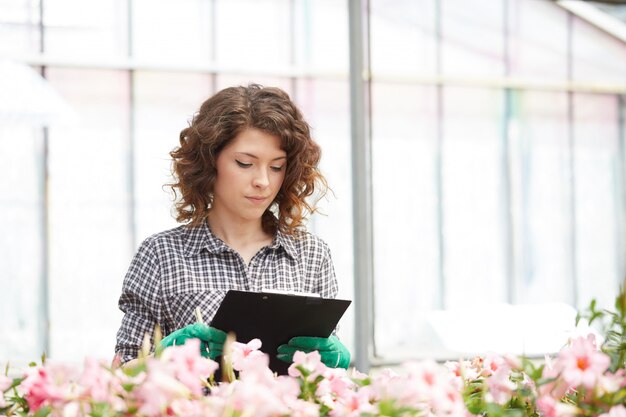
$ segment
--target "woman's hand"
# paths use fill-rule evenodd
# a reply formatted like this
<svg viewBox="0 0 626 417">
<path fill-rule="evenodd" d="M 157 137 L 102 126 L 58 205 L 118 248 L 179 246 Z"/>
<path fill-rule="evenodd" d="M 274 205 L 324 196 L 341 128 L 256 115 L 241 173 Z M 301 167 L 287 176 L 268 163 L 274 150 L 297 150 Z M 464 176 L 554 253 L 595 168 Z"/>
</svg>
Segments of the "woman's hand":
<svg viewBox="0 0 626 417">
<path fill-rule="evenodd" d="M 218 329 L 206 325 L 202 323 L 194 323 L 171 333 L 160 342 L 159 349 L 175 345 L 183 345 L 188 339 L 198 339 L 201 341 L 200 346 L 200 352 L 203 357 L 208 357 L 213 360 L 223 354 L 223 347 L 226 337 L 226 333 Z"/>
<path fill-rule="evenodd" d="M 336 368 L 342 368 L 346 369 L 349 367 L 351 355 L 347 348 L 346 348 L 335 335 L 328 338 L 306 337 L 294 337 L 289 342 L 278 347 L 278 353 L 277 358 L 288 363 L 293 362 L 293 356 L 296 351 L 301 351 L 307 353 L 317 350 L 320 354 L 321 360 L 327 367 Z"/>
</svg>

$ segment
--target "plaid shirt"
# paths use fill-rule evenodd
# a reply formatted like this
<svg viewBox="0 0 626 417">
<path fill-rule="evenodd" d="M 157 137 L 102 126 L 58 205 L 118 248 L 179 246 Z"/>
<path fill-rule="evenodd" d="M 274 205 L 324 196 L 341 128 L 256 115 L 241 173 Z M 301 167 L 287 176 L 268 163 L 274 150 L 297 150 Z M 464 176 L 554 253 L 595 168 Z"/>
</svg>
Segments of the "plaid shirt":
<svg viewBox="0 0 626 417">
<path fill-rule="evenodd" d="M 182 226 L 153 235 L 143 242 L 131 263 L 125 278 L 118 306 L 125 313 L 117 337 L 116 352 L 124 362 L 137 357 L 145 333 L 152 335 L 156 324 L 160 325 L 164 335 L 195 322 L 194 308 L 199 307 L 206 323 L 211 321 L 228 289 L 251 291 L 270 289 L 316 293 L 325 298 L 336 298 L 338 288 L 330 252 L 326 243 L 319 238 L 306 232 L 297 238 L 278 232 L 272 244 L 263 248 L 246 264 L 238 253 L 212 234 L 206 223 L 198 227 Z"/>
</svg>

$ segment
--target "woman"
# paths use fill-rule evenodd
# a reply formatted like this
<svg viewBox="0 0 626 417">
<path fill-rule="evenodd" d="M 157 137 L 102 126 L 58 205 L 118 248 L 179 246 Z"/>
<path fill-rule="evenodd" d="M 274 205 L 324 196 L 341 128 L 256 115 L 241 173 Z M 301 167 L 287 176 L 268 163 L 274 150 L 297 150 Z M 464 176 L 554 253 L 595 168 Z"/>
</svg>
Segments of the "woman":
<svg viewBox="0 0 626 417">
<path fill-rule="evenodd" d="M 302 230 L 305 215 L 316 210 L 305 200 L 317 190 L 320 196 L 327 191 L 326 181 L 319 171 L 320 147 L 311 139 L 309 126 L 287 94 L 280 89 L 251 86 L 226 88 L 204 102 L 188 127 L 180 132 L 180 146 L 171 153 L 175 180 L 172 188 L 180 197 L 176 205 L 178 221 L 185 225 L 149 237 L 141 245 L 131 264 L 124 281 L 119 307 L 125 313 L 117 335 L 116 356 L 124 363 L 137 357 L 145 333 L 151 334 L 158 323 L 166 336 L 161 345 L 183 344 L 189 338 L 201 339 L 201 353 L 214 359 L 221 354 L 225 336 L 224 332 L 195 322 L 194 310 L 199 307 L 205 321 L 210 322 L 228 289 L 254 291 L 270 289 L 316 293 L 325 298 L 334 298 L 337 293 L 337 284 L 329 248 L 321 239 Z M 319 351 L 327 366 L 348 368 L 351 355 L 335 336 L 328 338 L 296 337 L 278 349 L 278 358 L 290 362 L 295 351 Z"/>
</svg>

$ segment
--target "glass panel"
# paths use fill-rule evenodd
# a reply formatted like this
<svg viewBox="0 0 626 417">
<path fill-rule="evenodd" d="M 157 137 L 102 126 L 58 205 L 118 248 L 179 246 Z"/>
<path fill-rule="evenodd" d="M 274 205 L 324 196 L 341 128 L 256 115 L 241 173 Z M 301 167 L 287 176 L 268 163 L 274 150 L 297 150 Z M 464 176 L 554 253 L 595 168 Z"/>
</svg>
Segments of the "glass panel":
<svg viewBox="0 0 626 417">
<path fill-rule="evenodd" d="M 564 81 L 567 77 L 567 42 L 568 20 L 567 12 L 557 4 L 540 0 L 508 0 L 509 44 L 510 76 L 531 77 L 559 81 Z"/>
<path fill-rule="evenodd" d="M 626 71 L 626 46 L 623 41 L 616 39 L 594 26 L 580 19 L 576 18 L 573 25 L 573 60 L 572 69 L 574 81 L 595 81 L 605 83 L 615 83 L 623 88 Z"/>
<path fill-rule="evenodd" d="M 290 0 L 216 0 L 216 22 L 217 60 L 222 64 L 243 65 L 247 70 L 261 67 L 283 67 L 289 64 L 291 59 L 290 32 Z"/>
<path fill-rule="evenodd" d="M 504 74 L 503 33 L 503 1 L 464 0 L 464 1 L 441 1 L 442 48 L 443 70 L 444 75 L 478 76 L 493 75 L 500 76 Z"/>
<path fill-rule="evenodd" d="M 117 329 L 121 319 L 117 304 L 123 278 L 132 254 L 130 232 L 128 182 L 129 82 L 128 73 L 115 71 L 64 70 L 51 68 L 48 72 L 49 80 L 79 114 L 79 122 L 71 126 L 50 128 L 50 253 L 50 280 L 51 357 L 61 360 L 74 360 L 88 356 L 107 358 L 112 357 Z"/>
<path fill-rule="evenodd" d="M 283 78 L 264 75 L 243 75 L 225 74 L 224 73 L 216 75 L 216 91 L 233 86 L 246 86 L 252 83 L 256 83 L 265 86 L 271 86 L 281 88 L 289 94 L 292 95 L 293 80 L 288 78 Z"/>
<path fill-rule="evenodd" d="M 136 233 L 136 245 L 152 234 L 177 226 L 173 216 L 173 196 L 170 189 L 164 185 L 172 182 L 171 171 L 171 159 L 168 153 L 179 145 L 179 133 L 188 123 L 200 106 L 211 94 L 211 77 L 203 74 L 142 72 L 136 72 L 134 85 L 135 91 L 135 117 L 134 121 L 135 151 Z"/>
<path fill-rule="evenodd" d="M 174 59 L 182 59 L 192 61 L 208 61 L 214 52 L 212 48 L 212 2 L 204 0 L 180 0 L 175 2 L 168 0 L 132 0 L 132 7 L 133 24 L 132 28 L 133 56 L 140 58 L 147 58 L 170 61 Z"/>
<path fill-rule="evenodd" d="M 619 158 L 618 103 L 616 96 L 577 94 L 574 98 L 575 124 L 574 131 L 575 142 L 576 224 L 576 261 L 578 284 L 578 307 L 586 307 L 592 298 L 596 298 L 601 306 L 609 307 L 613 305 L 622 277 L 623 230 L 621 226 L 623 221 L 622 174 Z"/>
<path fill-rule="evenodd" d="M 551 121 L 540 120 L 535 133 L 532 118 L 530 124 L 511 128 L 511 144 L 506 160 L 502 156 L 501 139 L 504 132 L 501 126 L 504 92 L 498 91 L 446 88 L 444 92 L 444 113 L 443 166 L 445 311 L 435 311 L 428 317 L 434 333 L 432 339 L 442 344 L 448 355 L 472 354 L 490 351 L 535 355 L 559 349 L 566 340 L 565 331 L 573 328 L 575 310 L 566 304 L 526 305 L 512 305 L 508 303 L 509 276 L 506 269 L 508 237 L 505 233 L 510 214 L 505 209 L 506 189 L 505 161 L 511 160 L 511 197 L 514 233 L 521 233 L 527 244 L 524 250 L 544 238 L 539 228 L 546 220 L 540 210 L 553 201 L 542 195 L 545 189 L 554 186 L 554 178 L 532 190 L 527 171 L 521 178 L 529 183 L 520 185 L 520 170 L 528 170 L 527 160 L 519 161 L 521 152 L 523 157 L 536 148 L 520 141 L 519 132 L 532 132 L 526 140 L 552 131 Z M 538 146 L 540 169 L 553 160 L 554 146 L 548 141 Z M 499 329 L 497 333 L 486 332 L 479 338 L 475 337 L 475 317 L 489 317 L 490 327 Z M 559 226 L 567 223 L 558 223 L 547 231 L 550 245 L 561 236 L 550 236 L 561 232 Z M 555 250 L 540 243 L 533 250 L 550 252 Z M 519 205 L 525 203 L 531 207 L 523 207 L 527 216 L 520 221 Z M 549 271 L 550 262 L 538 256 L 538 263 Z M 544 180 L 543 172 L 532 172 L 534 176 L 530 180 Z M 537 118 L 547 117 L 537 105 Z M 520 238 L 513 237 L 513 252 Z M 550 174 L 563 165 L 557 165 L 546 172 Z M 547 214 L 554 215 L 555 208 L 551 207 Z M 524 288 L 527 294 L 536 288 Z M 539 200 L 528 203 L 531 197 Z M 525 105 L 536 105 L 534 100 Z"/>
<path fill-rule="evenodd" d="M 309 231 L 317 234 L 329 244 L 335 269 L 339 284 L 339 298 L 354 300 L 353 281 L 352 208 L 351 201 L 352 188 L 349 101 L 349 84 L 344 81 L 334 81 L 305 79 L 297 81 L 295 100 L 312 129 L 312 136 L 322 148 L 322 156 L 320 167 L 332 190 L 319 203 L 321 213 L 313 215 L 307 227 Z M 354 310 L 351 306 L 340 322 L 339 336 L 349 348 L 353 349 Z"/>
<path fill-rule="evenodd" d="M 425 320 L 425 313 L 439 307 L 439 241 L 437 223 L 436 152 L 437 134 L 436 87 L 375 83 L 372 87 L 373 160 L 374 226 L 375 306 L 376 349 L 378 354 L 385 356 L 399 356 L 417 348 L 424 350 L 432 343 Z"/>
<path fill-rule="evenodd" d="M 423 74 L 432 75 L 436 73 L 435 12 L 435 2 L 424 0 L 409 2 L 401 1 L 375 0 L 371 2 L 370 27 L 370 35 L 371 67 L 374 75 L 410 75 Z"/>
<path fill-rule="evenodd" d="M 349 66 L 348 5 L 346 0 L 294 0 L 295 19 L 294 30 L 295 42 L 294 59 L 295 63 L 305 69 L 312 69 L 347 73 Z"/>
<path fill-rule="evenodd" d="M 0 155 L 3 155 L 3 171 L 0 183 L 0 260 L 0 288 L 2 288 L 3 300 L 0 306 L 0 360 L 23 361 L 27 363 L 43 354 L 40 337 L 40 310 L 42 306 L 40 295 L 43 261 L 42 241 L 43 173 L 44 165 L 42 130 L 23 125 L 13 125 L 3 124 L 0 120 Z"/>
<path fill-rule="evenodd" d="M 445 307 L 472 308 L 479 299 L 494 303 L 506 301 L 505 249 L 503 230 L 503 215 L 501 202 L 502 178 L 500 159 L 501 123 L 503 104 L 502 95 L 499 91 L 446 87 L 444 91 L 443 164 L 443 209 L 445 280 Z"/>
<path fill-rule="evenodd" d="M 23 54 L 35 53 L 39 52 L 40 36 L 40 31 L 39 27 L 40 19 L 40 15 L 39 0 L 0 0 L 0 52 L 6 53 Z"/>
<path fill-rule="evenodd" d="M 569 192 L 569 157 L 567 101 L 567 93 L 525 92 L 517 96 L 513 106 L 514 118 L 509 132 L 511 161 L 511 201 L 514 236 L 513 246 L 516 283 L 516 303 L 547 303 L 554 302 L 571 303 L 572 254 L 571 249 L 571 212 Z"/>
<path fill-rule="evenodd" d="M 57 56 L 71 57 L 75 59 L 79 57 L 83 58 L 87 57 L 101 59 L 105 57 L 123 57 L 127 55 L 127 4 L 127 0 L 103 0 L 93 1 L 71 0 L 50 0 L 45 3 L 43 20 L 45 25 L 45 52 Z"/>
</svg>

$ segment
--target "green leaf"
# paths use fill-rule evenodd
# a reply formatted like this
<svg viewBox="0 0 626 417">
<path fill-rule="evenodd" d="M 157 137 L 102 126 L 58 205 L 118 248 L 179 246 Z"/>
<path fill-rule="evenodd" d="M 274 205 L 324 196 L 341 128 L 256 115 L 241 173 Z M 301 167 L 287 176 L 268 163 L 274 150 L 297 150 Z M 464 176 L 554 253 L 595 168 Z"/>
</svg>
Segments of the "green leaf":
<svg viewBox="0 0 626 417">
<path fill-rule="evenodd" d="M 51 410 L 51 407 L 49 406 L 44 406 L 37 410 L 37 411 L 34 415 L 34 417 L 46 417 L 50 414 Z"/>
<path fill-rule="evenodd" d="M 622 286 L 620 290 L 620 292 L 616 298 L 615 303 L 615 307 L 622 317 L 626 316 L 626 290 L 625 292 L 626 287 Z"/>
<path fill-rule="evenodd" d="M 364 379 L 352 379 L 352 380 L 357 386 L 362 387 L 366 386 L 371 385 L 372 382 L 370 377 L 368 377 Z"/>
<path fill-rule="evenodd" d="M 523 410 L 519 408 L 513 408 L 511 409 L 506 409 L 503 411 L 503 415 L 507 417 L 524 417 L 524 410 Z"/>
<path fill-rule="evenodd" d="M 122 387 L 126 392 L 131 392 L 135 386 L 135 384 L 131 383 L 124 383 L 123 382 Z"/>
<path fill-rule="evenodd" d="M 500 417 L 504 415 L 504 411 L 503 407 L 497 404 L 493 403 L 487 403 L 485 409 L 487 416 L 492 417 Z"/>
<path fill-rule="evenodd" d="M 129 376 L 133 377 L 137 376 L 142 373 L 147 371 L 147 366 L 145 362 L 146 361 L 140 361 L 140 362 L 133 366 L 128 366 L 123 368 L 124 373 Z"/>
<path fill-rule="evenodd" d="M 108 403 L 93 403 L 92 406 L 92 410 L 90 414 L 93 417 L 109 417 L 111 413 L 110 412 L 110 407 Z"/>
</svg>

